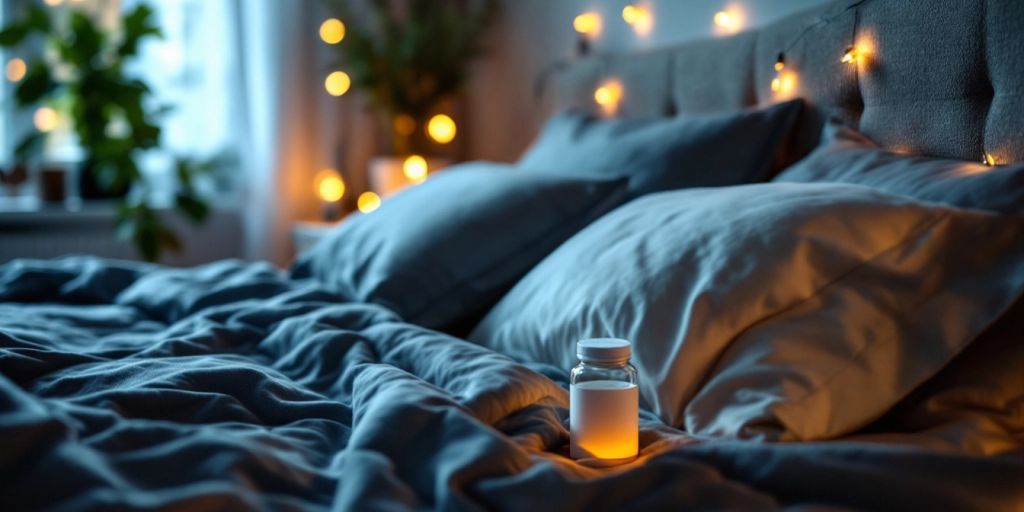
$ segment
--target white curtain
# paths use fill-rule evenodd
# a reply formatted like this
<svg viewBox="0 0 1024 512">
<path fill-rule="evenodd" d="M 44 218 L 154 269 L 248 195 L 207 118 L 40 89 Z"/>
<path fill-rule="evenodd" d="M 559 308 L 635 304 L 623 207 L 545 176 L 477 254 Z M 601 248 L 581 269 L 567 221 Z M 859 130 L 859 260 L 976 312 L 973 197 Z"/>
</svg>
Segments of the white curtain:
<svg viewBox="0 0 1024 512">
<path fill-rule="evenodd" d="M 235 111 L 239 133 L 239 150 L 245 193 L 246 257 L 253 259 L 266 259 L 280 265 L 286 264 L 292 255 L 290 232 L 295 220 L 316 218 L 321 209 L 313 192 L 313 179 L 318 170 L 325 167 L 339 167 L 337 148 L 340 100 L 327 95 L 323 88 L 323 78 L 329 70 L 330 54 L 318 39 L 317 32 L 320 19 L 320 2 L 313 0 L 233 0 L 234 18 L 237 22 L 235 48 L 239 67 Z"/>
</svg>

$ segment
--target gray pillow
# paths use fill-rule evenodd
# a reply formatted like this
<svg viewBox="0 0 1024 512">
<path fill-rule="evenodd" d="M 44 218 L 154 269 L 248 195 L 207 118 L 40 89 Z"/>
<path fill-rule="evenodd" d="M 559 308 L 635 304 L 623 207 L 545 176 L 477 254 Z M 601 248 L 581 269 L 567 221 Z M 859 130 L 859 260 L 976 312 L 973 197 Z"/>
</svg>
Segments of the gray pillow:
<svg viewBox="0 0 1024 512">
<path fill-rule="evenodd" d="M 875 419 L 946 364 L 1020 295 L 1024 282 L 1024 224 L 1017 219 L 924 203 L 855 185 L 779 183 L 676 191 L 645 196 L 609 213 L 574 236 L 534 268 L 484 318 L 468 339 L 524 361 L 547 363 L 569 370 L 575 363 L 574 342 L 585 337 L 621 337 L 633 342 L 642 400 L 668 424 L 682 426 L 693 434 L 773 440 L 808 440 L 847 435 Z"/>
<path fill-rule="evenodd" d="M 425 182 L 386 200 L 377 211 L 348 219 L 309 252 L 300 256 L 291 273 L 296 278 L 312 277 L 347 291 L 351 297 L 387 306 L 408 321 L 432 328 L 446 328 L 483 312 L 538 261 L 582 227 L 621 202 L 625 181 L 621 179 L 527 171 L 500 164 L 468 163 L 438 173 Z"/>
<path fill-rule="evenodd" d="M 558 114 L 548 121 L 538 138 L 517 164 L 522 168 L 593 174 L 603 176 L 628 176 L 630 196 L 635 197 L 648 193 L 688 187 L 723 186 L 767 181 L 771 176 L 773 162 L 785 142 L 803 104 L 799 99 L 764 108 L 717 114 L 648 120 L 622 119 L 603 119 L 572 112 Z"/>
<path fill-rule="evenodd" d="M 904 155 L 882 149 L 864 135 L 833 120 L 825 125 L 821 146 L 805 158 L 784 171 L 772 181 L 779 182 L 836 182 L 860 184 L 888 192 L 960 207 L 986 210 L 1009 214 L 1024 214 L 1024 164 L 991 167 L 981 164 L 981 154 L 978 162 L 971 162 Z"/>
</svg>

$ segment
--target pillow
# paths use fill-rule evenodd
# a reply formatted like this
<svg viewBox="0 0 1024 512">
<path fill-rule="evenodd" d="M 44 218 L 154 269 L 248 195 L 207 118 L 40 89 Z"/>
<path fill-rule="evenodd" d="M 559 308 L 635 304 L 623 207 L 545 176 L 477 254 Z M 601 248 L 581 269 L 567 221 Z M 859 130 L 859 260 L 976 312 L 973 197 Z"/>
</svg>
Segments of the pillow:
<svg viewBox="0 0 1024 512">
<path fill-rule="evenodd" d="M 522 360 L 553 364 L 569 370 L 575 362 L 573 344 L 583 337 L 622 337 L 634 343 L 642 400 L 666 422 L 695 434 L 774 440 L 826 439 L 851 432 L 879 416 L 947 362 L 1014 301 L 1024 283 L 1024 223 L 991 214 L 922 203 L 859 186 L 836 184 L 764 184 L 670 192 L 646 196 L 611 212 L 570 239 L 523 278 L 474 329 L 469 339 Z"/>
<path fill-rule="evenodd" d="M 835 121 L 830 121 L 824 128 L 822 145 L 803 160 L 784 171 L 772 181 L 781 182 L 839 182 L 860 184 L 888 192 L 965 208 L 983 209 L 1008 214 L 1024 214 L 1024 165 L 989 167 L 978 162 L 971 162 L 902 155 L 880 148 L 864 135 Z"/>
<path fill-rule="evenodd" d="M 929 441 L 931 446 L 981 455 L 994 455 L 1024 450 L 1024 344 L 1021 337 L 1024 332 L 1024 300 L 1019 300 L 1016 304 L 967 348 L 948 366 L 915 391 L 891 411 L 872 430 L 884 432 L 911 433 L 916 442 Z"/>
<path fill-rule="evenodd" d="M 765 181 L 769 179 L 773 160 L 786 140 L 802 106 L 799 99 L 760 109 L 720 114 L 649 120 L 602 119 L 571 112 L 562 113 L 550 119 L 535 142 L 517 164 L 524 168 L 586 173 L 603 176 L 629 176 L 629 194 L 634 197 L 648 193 L 680 188 L 722 186 Z"/>
<path fill-rule="evenodd" d="M 595 218 L 620 203 L 625 182 L 617 178 L 603 178 L 523 171 L 507 165 L 480 163 L 463 164 L 432 176 L 423 184 L 408 189 L 384 202 L 378 211 L 348 219 L 306 254 L 300 256 L 292 271 L 293 278 L 313 277 L 342 289 L 358 299 L 385 305 L 408 321 L 432 328 L 443 328 L 485 311 L 520 277 L 559 244 Z"/>
</svg>

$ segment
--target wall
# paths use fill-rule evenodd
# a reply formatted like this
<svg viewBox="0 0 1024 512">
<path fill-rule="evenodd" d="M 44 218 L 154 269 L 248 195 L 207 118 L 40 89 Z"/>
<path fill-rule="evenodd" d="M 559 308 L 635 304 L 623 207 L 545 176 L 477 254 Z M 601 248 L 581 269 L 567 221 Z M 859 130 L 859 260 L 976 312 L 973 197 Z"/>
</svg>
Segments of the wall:
<svg viewBox="0 0 1024 512">
<path fill-rule="evenodd" d="M 654 16 L 651 30 L 646 36 L 639 36 L 622 20 L 621 9 L 632 2 L 626 0 L 502 0 L 504 10 L 492 33 L 489 56 L 476 64 L 472 81 L 467 91 L 467 156 L 472 159 L 514 161 L 534 138 L 548 112 L 547 106 L 532 95 L 534 82 L 539 73 L 554 61 L 573 56 L 577 37 L 572 28 L 573 17 L 582 12 L 596 12 L 602 17 L 602 30 L 593 45 L 594 51 L 627 51 L 660 47 L 694 39 L 717 35 L 713 20 L 715 12 L 728 8 L 742 15 L 744 28 L 756 27 L 831 0 L 653 0 L 636 3 L 646 6 Z"/>
</svg>

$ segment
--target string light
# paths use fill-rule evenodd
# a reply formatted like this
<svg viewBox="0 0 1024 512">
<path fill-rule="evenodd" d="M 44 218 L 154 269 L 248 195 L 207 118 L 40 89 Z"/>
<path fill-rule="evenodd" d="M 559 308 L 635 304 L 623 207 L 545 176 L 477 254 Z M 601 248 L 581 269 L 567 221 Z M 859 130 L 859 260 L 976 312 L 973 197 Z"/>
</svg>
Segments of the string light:
<svg viewBox="0 0 1024 512">
<path fill-rule="evenodd" d="M 994 156 L 990 153 L 983 153 L 982 163 L 989 167 L 993 167 L 997 165 L 997 162 Z"/>
<path fill-rule="evenodd" d="M 351 85 L 351 80 L 348 74 L 342 71 L 334 71 L 327 76 L 325 80 L 325 88 L 329 94 L 336 97 L 344 95 L 349 89 Z"/>
<path fill-rule="evenodd" d="M 331 18 L 324 21 L 319 28 L 319 34 L 322 41 L 332 45 L 340 43 L 345 38 L 346 30 L 344 23 L 340 20 L 335 18 Z"/>
<path fill-rule="evenodd" d="M 594 91 L 594 100 L 602 109 L 608 115 L 612 115 L 617 111 L 619 103 L 623 94 L 623 88 L 621 82 L 613 79 L 604 82 Z"/>
<path fill-rule="evenodd" d="M 403 165 L 403 172 L 407 179 L 414 183 L 421 183 L 426 180 L 429 171 L 427 161 L 421 155 L 411 155 L 404 160 Z"/>
<path fill-rule="evenodd" d="M 437 114 L 428 121 L 427 128 L 427 134 L 436 142 L 440 144 L 445 144 L 449 143 L 455 138 L 457 131 L 456 124 L 452 118 L 443 114 Z"/>
<path fill-rule="evenodd" d="M 581 35 L 592 38 L 597 36 L 601 28 L 601 18 L 596 12 L 586 12 L 576 16 L 573 21 L 573 28 Z"/>
<path fill-rule="evenodd" d="M 776 71 L 776 75 L 771 82 L 770 86 L 773 93 L 789 94 L 795 87 L 795 74 L 791 72 L 786 72 L 786 61 L 784 53 L 780 52 L 774 65 L 774 70 Z"/>
<path fill-rule="evenodd" d="M 333 169 L 324 169 L 317 174 L 314 181 L 316 191 L 321 200 L 328 203 L 333 203 L 342 199 L 344 195 L 346 188 L 345 184 L 339 172 Z"/>
<path fill-rule="evenodd" d="M 360 212 L 366 214 L 370 213 L 378 209 L 381 205 L 382 201 L 379 195 L 371 191 L 367 191 L 359 195 L 357 199 L 357 207 Z"/>
<path fill-rule="evenodd" d="M 790 95 L 797 87 L 797 77 L 795 73 L 785 71 L 786 65 L 785 53 L 791 49 L 813 29 L 821 25 L 830 23 L 852 10 L 855 16 L 852 25 L 852 36 L 853 42 L 848 46 L 840 59 L 841 63 L 854 64 L 865 54 L 856 44 L 859 15 L 857 8 L 870 0 L 856 0 L 834 15 L 826 18 L 820 18 L 814 23 L 808 25 L 789 42 L 779 53 L 774 65 L 775 75 L 770 84 L 771 92 Z"/>
<path fill-rule="evenodd" d="M 714 25 L 721 31 L 727 34 L 732 34 L 738 32 L 742 27 L 742 15 L 736 10 L 731 8 L 716 12 L 713 18 Z"/>
<path fill-rule="evenodd" d="M 41 132 L 46 133 L 53 131 L 57 127 L 59 120 L 59 115 L 52 107 L 41 107 L 34 112 L 33 119 L 34 126 Z"/>
<path fill-rule="evenodd" d="M 634 4 L 630 4 L 623 8 L 622 13 L 622 17 L 625 22 L 633 27 L 634 31 L 640 35 L 648 35 L 651 31 L 653 27 L 653 15 L 647 7 Z"/>
<path fill-rule="evenodd" d="M 398 114 L 393 121 L 393 127 L 396 133 L 401 136 L 410 136 L 416 130 L 416 123 L 412 116 L 405 114 Z"/>
<path fill-rule="evenodd" d="M 841 63 L 850 64 L 856 63 L 859 53 L 855 46 L 849 46 L 845 51 L 840 61 Z"/>
<path fill-rule="evenodd" d="M 6 78 L 12 82 L 17 82 L 23 79 L 27 71 L 27 66 L 24 60 L 17 58 L 13 58 L 6 64 Z"/>
</svg>

